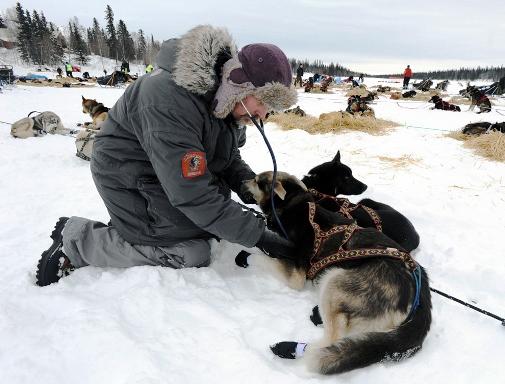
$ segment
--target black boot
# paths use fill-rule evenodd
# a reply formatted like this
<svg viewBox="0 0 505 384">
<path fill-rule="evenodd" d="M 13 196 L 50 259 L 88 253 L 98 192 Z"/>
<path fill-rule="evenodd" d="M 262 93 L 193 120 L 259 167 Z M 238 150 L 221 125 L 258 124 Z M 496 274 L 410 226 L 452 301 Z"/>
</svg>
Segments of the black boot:
<svg viewBox="0 0 505 384">
<path fill-rule="evenodd" d="M 47 250 L 43 252 L 37 266 L 36 277 L 36 284 L 43 287 L 56 282 L 62 277 L 69 275 L 74 269 L 69 260 L 62 250 L 63 246 L 63 238 L 62 233 L 65 225 L 68 219 L 67 217 L 61 217 L 56 224 L 54 229 L 50 237 L 53 239 L 53 243 Z"/>
</svg>

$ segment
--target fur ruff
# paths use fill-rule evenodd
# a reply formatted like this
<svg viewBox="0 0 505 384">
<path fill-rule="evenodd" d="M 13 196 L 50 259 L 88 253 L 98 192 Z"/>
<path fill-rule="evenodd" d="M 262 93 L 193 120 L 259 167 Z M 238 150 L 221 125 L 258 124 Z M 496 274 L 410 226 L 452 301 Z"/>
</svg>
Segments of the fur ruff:
<svg viewBox="0 0 505 384">
<path fill-rule="evenodd" d="M 203 95 L 215 89 L 220 81 L 216 72 L 215 65 L 221 53 L 228 52 L 234 56 L 237 54 L 237 49 L 232 37 L 226 29 L 222 28 L 216 28 L 209 25 L 200 25 L 192 29 L 182 36 L 178 45 L 178 51 L 173 73 L 173 77 L 176 84 L 196 94 Z"/>
</svg>

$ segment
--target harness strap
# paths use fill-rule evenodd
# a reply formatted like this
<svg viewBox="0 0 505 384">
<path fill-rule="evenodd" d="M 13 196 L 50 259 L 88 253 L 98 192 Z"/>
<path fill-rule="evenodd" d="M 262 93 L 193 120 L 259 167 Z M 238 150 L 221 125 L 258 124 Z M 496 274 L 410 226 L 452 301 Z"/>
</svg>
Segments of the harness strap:
<svg viewBox="0 0 505 384">
<path fill-rule="evenodd" d="M 375 210 L 364 205 L 360 204 L 352 204 L 348 199 L 344 198 L 340 198 L 324 194 L 314 189 L 309 189 L 309 192 L 315 197 L 319 199 L 329 199 L 337 202 L 339 206 L 339 213 L 350 219 L 355 220 L 351 213 L 359 208 L 361 208 L 369 215 L 375 226 L 378 230 L 382 232 L 382 222 L 379 216 Z"/>
<path fill-rule="evenodd" d="M 357 260 L 375 257 L 388 257 L 397 259 L 403 261 L 410 271 L 414 271 L 418 266 L 408 253 L 392 248 L 386 248 L 384 249 L 367 249 L 349 250 L 339 249 L 336 253 L 329 255 L 317 262 L 312 264 L 307 272 L 307 278 L 312 280 L 320 271 L 329 266 L 335 264 L 346 261 Z"/>
<path fill-rule="evenodd" d="M 92 136 L 97 132 L 90 131 L 89 130 L 87 134 L 84 138 L 80 138 L 76 139 L 76 144 L 80 142 L 82 142 L 82 143 L 81 147 L 77 149 L 76 156 L 77 156 L 87 161 L 91 161 L 91 158 L 84 154 L 84 149 L 88 143 L 92 138 Z"/>
<path fill-rule="evenodd" d="M 110 109 L 106 107 L 101 103 L 99 103 L 91 109 L 90 114 L 93 118 L 95 115 L 95 114 L 103 112 L 108 112 L 109 110 Z"/>
<path fill-rule="evenodd" d="M 401 251 L 395 248 L 371 248 L 352 250 L 347 250 L 342 247 L 349 241 L 356 230 L 360 228 L 355 222 L 348 224 L 336 225 L 327 231 L 323 231 L 315 221 L 316 203 L 312 202 L 308 202 L 309 208 L 308 212 L 309 216 L 309 221 L 314 231 L 314 245 L 312 254 L 310 260 L 310 266 L 307 272 L 307 278 L 312 280 L 320 271 L 330 265 L 345 261 L 362 259 L 373 257 L 388 257 L 397 259 L 403 261 L 406 267 L 412 272 L 417 269 L 417 264 L 413 259 L 408 252 Z M 331 236 L 339 233 L 343 233 L 343 239 L 336 252 L 318 259 L 321 247 Z"/>
</svg>

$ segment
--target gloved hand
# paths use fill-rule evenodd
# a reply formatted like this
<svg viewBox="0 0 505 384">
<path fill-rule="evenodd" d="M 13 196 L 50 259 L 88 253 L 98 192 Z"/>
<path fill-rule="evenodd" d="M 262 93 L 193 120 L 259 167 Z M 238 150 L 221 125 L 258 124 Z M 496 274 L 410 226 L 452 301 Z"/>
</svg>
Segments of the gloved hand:
<svg viewBox="0 0 505 384">
<path fill-rule="evenodd" d="M 260 249 L 266 254 L 272 258 L 289 259 L 294 260 L 294 256 L 295 246 L 290 240 L 284 238 L 276 233 L 272 231 L 267 228 L 266 227 L 263 233 L 256 245 Z"/>
<path fill-rule="evenodd" d="M 239 191 L 238 190 L 237 194 L 242 201 L 246 204 L 257 204 L 256 200 L 254 199 L 253 195 L 248 189 L 245 184 L 242 184 Z"/>
<path fill-rule="evenodd" d="M 240 253 L 236 256 L 235 261 L 236 265 L 243 268 L 247 268 L 249 265 L 247 261 L 248 256 L 252 255 L 248 252 L 244 250 L 243 250 L 239 252 Z"/>
</svg>

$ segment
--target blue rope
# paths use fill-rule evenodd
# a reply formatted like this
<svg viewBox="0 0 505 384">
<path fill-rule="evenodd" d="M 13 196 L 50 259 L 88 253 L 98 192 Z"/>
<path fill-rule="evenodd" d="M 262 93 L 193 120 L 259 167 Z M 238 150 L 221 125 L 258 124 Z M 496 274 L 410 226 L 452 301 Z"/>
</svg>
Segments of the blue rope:
<svg viewBox="0 0 505 384">
<path fill-rule="evenodd" d="M 411 308 L 410 312 L 407 318 L 407 321 L 411 319 L 413 315 L 419 306 L 420 302 L 421 279 L 421 268 L 418 264 L 416 268 L 412 273 L 412 275 L 414 279 L 415 283 L 415 294 L 413 302 Z"/>
</svg>

